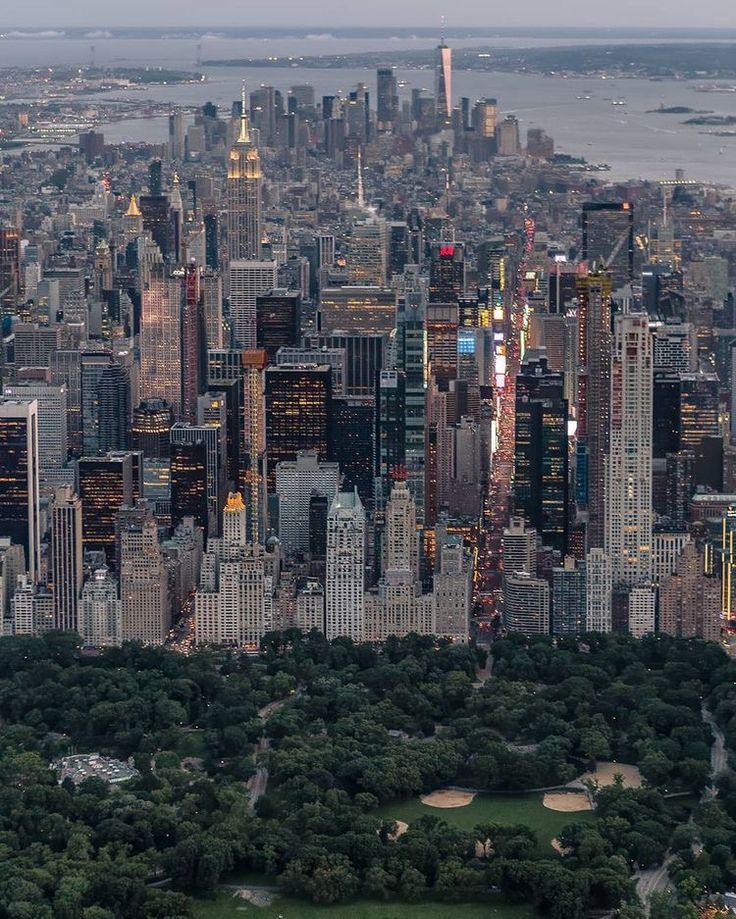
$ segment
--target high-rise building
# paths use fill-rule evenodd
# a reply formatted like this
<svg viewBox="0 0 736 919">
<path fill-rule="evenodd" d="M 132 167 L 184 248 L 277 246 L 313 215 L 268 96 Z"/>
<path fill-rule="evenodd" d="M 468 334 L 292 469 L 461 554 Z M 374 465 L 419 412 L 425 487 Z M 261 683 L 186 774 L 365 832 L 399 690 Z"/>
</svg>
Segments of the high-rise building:
<svg viewBox="0 0 736 919">
<path fill-rule="evenodd" d="M 506 630 L 528 634 L 548 634 L 550 629 L 550 592 L 549 583 L 545 580 L 534 578 L 522 570 L 511 574 L 505 574 L 503 580 L 503 622 Z"/>
<path fill-rule="evenodd" d="M 146 644 L 163 644 L 171 624 L 168 573 L 159 541 L 156 521 L 150 517 L 141 524 L 131 524 L 121 532 L 121 568 L 120 575 L 121 597 L 121 638 L 126 641 L 140 641 Z"/>
<path fill-rule="evenodd" d="M 387 229 L 385 221 L 379 218 L 373 218 L 355 224 L 352 228 L 348 244 L 347 261 L 348 284 L 352 286 L 365 287 L 383 287 L 386 282 Z"/>
<path fill-rule="evenodd" d="M 375 456 L 375 500 L 377 508 L 383 508 L 388 498 L 393 477 L 396 471 L 406 468 L 406 458 L 405 373 L 397 371 L 383 370 L 378 372 L 378 386 L 376 399 Z"/>
<path fill-rule="evenodd" d="M 275 472 L 277 464 L 282 461 L 295 461 L 299 451 L 315 449 L 320 460 L 326 461 L 328 457 L 332 394 L 332 377 L 329 365 L 281 365 L 268 367 L 265 372 L 265 442 L 268 466 L 268 491 L 273 492 L 275 485 Z"/>
<path fill-rule="evenodd" d="M 610 632 L 612 628 L 612 581 L 611 562 L 609 556 L 600 548 L 593 548 L 586 555 L 586 630 L 596 632 Z"/>
<path fill-rule="evenodd" d="M 282 461 L 277 464 L 275 477 L 278 502 L 279 537 L 284 553 L 287 558 L 299 553 L 308 554 L 310 546 L 310 531 L 309 524 L 310 500 L 315 495 L 322 495 L 328 499 L 328 505 L 332 503 L 340 485 L 340 468 L 336 462 L 321 462 L 315 450 L 298 451 L 295 461 Z"/>
<path fill-rule="evenodd" d="M 115 560 L 115 520 L 117 512 L 122 505 L 133 506 L 138 495 L 135 477 L 141 473 L 134 468 L 135 453 L 111 453 L 105 456 L 80 458 L 77 467 L 77 492 L 82 502 L 83 542 L 85 550 L 105 551 L 108 565 L 113 565 Z"/>
<path fill-rule="evenodd" d="M 181 277 L 172 275 L 162 268 L 153 268 L 149 282 L 142 291 L 140 343 L 140 394 L 142 399 L 163 399 L 171 405 L 175 417 L 179 419 L 182 409 L 182 389 L 181 344 L 182 286 Z"/>
<path fill-rule="evenodd" d="M 721 583 L 719 578 L 705 576 L 702 555 L 693 543 L 689 542 L 684 547 L 678 560 L 676 573 L 665 579 L 659 588 L 659 631 L 681 638 L 700 637 L 710 641 L 718 641 L 720 637 Z"/>
<path fill-rule="evenodd" d="M 611 274 L 614 290 L 632 282 L 634 275 L 634 216 L 633 205 L 627 201 L 622 202 L 587 202 L 583 204 L 582 217 L 582 259 L 588 261 L 591 267 L 605 268 Z"/>
<path fill-rule="evenodd" d="M 545 358 L 525 362 L 516 378 L 514 489 L 514 505 L 516 513 L 523 516 L 540 533 L 543 544 L 565 554 L 567 547 L 568 521 L 568 472 L 567 401 L 564 397 L 564 374 L 549 372 Z"/>
<path fill-rule="evenodd" d="M 446 44 L 443 37 L 436 50 L 435 79 L 436 119 L 438 128 L 450 127 L 452 123 L 452 51 Z"/>
<path fill-rule="evenodd" d="M 357 493 L 340 492 L 334 498 L 328 515 L 327 534 L 325 625 L 326 637 L 330 639 L 340 636 L 347 636 L 356 641 L 363 641 L 365 626 L 364 589 L 365 573 L 365 513 Z"/>
<path fill-rule="evenodd" d="M 81 594 L 79 620 L 79 631 L 82 637 L 83 646 L 95 648 L 117 646 L 122 643 L 122 621 L 121 602 L 118 595 L 118 587 L 116 579 L 111 577 L 107 568 L 95 569 L 91 578 L 85 583 Z"/>
<path fill-rule="evenodd" d="M 278 270 L 276 261 L 254 260 L 238 260 L 230 262 L 230 319 L 235 343 L 245 349 L 255 349 L 257 345 L 257 297 L 277 286 Z"/>
<path fill-rule="evenodd" d="M 648 634 L 654 633 L 656 622 L 656 591 L 654 587 L 649 585 L 643 585 L 630 588 L 628 595 L 628 630 L 634 638 L 641 638 Z"/>
<path fill-rule="evenodd" d="M 230 262 L 238 260 L 259 261 L 261 257 L 263 232 L 262 219 L 262 191 L 263 177 L 258 149 L 252 140 L 244 89 L 241 106 L 239 135 L 229 154 L 227 178 L 227 217 L 228 255 Z"/>
<path fill-rule="evenodd" d="M 649 583 L 652 572 L 652 402 L 653 387 L 652 364 L 652 338 L 646 314 L 624 314 L 616 317 L 611 378 L 611 425 L 609 454 L 606 463 L 605 548 L 611 560 L 613 583 L 632 586 Z"/>
<path fill-rule="evenodd" d="M 450 241 L 443 241 L 432 245 L 430 259 L 429 302 L 434 303 L 454 304 L 465 291 L 465 248 L 463 243 L 457 243 Z"/>
<path fill-rule="evenodd" d="M 183 287 L 181 301 L 181 364 L 182 420 L 191 423 L 196 423 L 197 401 L 204 388 L 207 340 L 200 268 L 190 263 L 184 270 L 182 281 Z"/>
<path fill-rule="evenodd" d="M 555 567 L 552 571 L 552 604 L 551 609 L 552 635 L 579 634 L 586 631 L 587 608 L 586 603 L 586 578 L 584 565 L 570 556 L 566 556 L 561 567 Z"/>
<path fill-rule="evenodd" d="M 524 572 L 531 576 L 536 575 L 537 567 L 537 530 L 527 527 L 523 518 L 512 517 L 508 527 L 504 529 L 502 540 L 503 568 L 506 574 Z"/>
<path fill-rule="evenodd" d="M 377 131 L 382 132 L 390 132 L 394 130 L 398 119 L 399 109 L 399 101 L 396 77 L 392 67 L 384 67 L 377 70 Z"/>
<path fill-rule="evenodd" d="M 424 295 L 417 291 L 407 291 L 399 300 L 396 319 L 396 358 L 397 368 L 404 373 L 404 431 L 405 435 L 404 464 L 406 468 L 408 487 L 417 506 L 418 523 L 424 525 L 426 506 L 425 496 L 426 412 L 426 306 Z"/>
<path fill-rule="evenodd" d="M 81 632 L 79 612 L 79 603 L 83 579 L 82 505 L 79 497 L 75 495 L 71 487 L 66 486 L 57 490 L 54 499 L 51 515 L 51 577 L 54 600 L 54 629 Z"/>
<path fill-rule="evenodd" d="M 22 279 L 20 267 L 21 241 L 20 231 L 15 227 L 0 227 L 0 307 L 9 310 L 13 309 L 20 298 L 22 293 Z"/>
<path fill-rule="evenodd" d="M 4 387 L 5 399 L 28 402 L 36 400 L 37 407 L 39 467 L 42 473 L 47 470 L 59 469 L 66 463 L 68 456 L 67 411 L 67 393 L 65 385 L 53 385 L 45 383 L 24 383 Z"/>
<path fill-rule="evenodd" d="M 476 101 L 472 111 L 471 121 L 473 130 L 479 137 L 488 138 L 494 138 L 496 130 L 498 113 L 497 100 L 494 98 L 484 98 Z"/>
<path fill-rule="evenodd" d="M 133 418 L 131 426 L 132 449 L 142 452 L 145 459 L 161 459 L 168 458 L 170 451 L 170 431 L 173 424 L 173 413 L 170 405 L 160 398 L 144 399 L 133 412 Z"/>
<path fill-rule="evenodd" d="M 98 452 L 123 451 L 129 449 L 129 439 L 131 415 L 131 383 L 128 368 L 119 361 L 113 361 L 102 369 L 97 385 Z"/>
<path fill-rule="evenodd" d="M 301 316 L 301 296 L 299 291 L 292 291 L 285 289 L 272 289 L 256 297 L 256 331 L 257 347 L 266 349 L 271 363 L 276 362 L 276 355 L 280 347 L 297 347 L 300 342 Z"/>
<path fill-rule="evenodd" d="M 462 538 L 455 535 L 445 535 L 441 540 L 438 533 L 437 548 L 437 558 L 433 579 L 434 620 L 433 633 L 440 637 L 449 638 L 453 642 L 467 643 L 469 639 L 471 599 L 471 575 L 470 566 L 465 556 Z"/>
<path fill-rule="evenodd" d="M 208 534 L 210 526 L 210 511 L 208 499 L 208 452 L 207 445 L 203 437 L 194 435 L 189 437 L 190 431 L 185 429 L 187 437 L 173 440 L 175 425 L 172 429 L 171 456 L 171 508 L 172 522 L 175 526 L 188 516 L 194 518 L 196 524 Z"/>
<path fill-rule="evenodd" d="M 2 471 L 0 478 L 0 537 L 9 537 L 15 543 L 23 547 L 27 571 L 33 583 L 39 578 L 40 552 L 39 453 L 38 418 L 38 405 L 36 401 L 8 401 L 0 402 L 0 464 Z"/>
<path fill-rule="evenodd" d="M 168 121 L 169 135 L 169 155 L 171 160 L 183 161 L 185 157 L 185 129 L 184 114 L 182 110 L 178 109 L 170 113 Z"/>
<path fill-rule="evenodd" d="M 346 285 L 341 287 L 323 287 L 320 291 L 319 318 L 321 331 L 332 338 L 347 333 L 351 336 L 389 336 L 394 329 L 396 312 L 396 296 L 393 290 L 379 286 L 368 286 Z"/>
<path fill-rule="evenodd" d="M 590 274 L 578 280 L 578 332 L 577 355 L 578 377 L 577 409 L 578 415 L 579 468 L 582 463 L 587 488 L 577 490 L 588 510 L 587 543 L 589 548 L 602 547 L 604 539 L 604 459 L 609 449 L 610 424 L 611 336 L 611 280 L 609 274 Z"/>
<path fill-rule="evenodd" d="M 100 451 L 100 400 L 99 387 L 103 374 L 112 362 L 112 353 L 108 350 L 88 350 L 81 352 L 80 363 L 81 395 L 81 424 L 83 453 L 88 456 L 97 455 Z"/>
<path fill-rule="evenodd" d="M 368 398 L 333 398 L 328 451 L 330 459 L 338 464 L 343 477 L 343 489 L 357 489 L 362 502 L 367 509 L 372 509 L 374 496 L 373 479 L 374 458 L 375 400 Z"/>
</svg>

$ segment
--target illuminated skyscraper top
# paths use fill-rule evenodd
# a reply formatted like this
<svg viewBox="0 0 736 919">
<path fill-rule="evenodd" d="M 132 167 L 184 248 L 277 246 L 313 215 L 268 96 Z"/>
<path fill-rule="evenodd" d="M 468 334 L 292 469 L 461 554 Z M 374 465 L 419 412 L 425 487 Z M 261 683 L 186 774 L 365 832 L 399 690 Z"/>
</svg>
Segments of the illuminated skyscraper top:
<svg viewBox="0 0 736 919">
<path fill-rule="evenodd" d="M 230 261 L 239 260 L 261 260 L 262 227 L 261 203 L 262 195 L 262 173 L 259 152 L 251 138 L 245 89 L 243 85 L 239 136 L 229 154 L 227 190 L 228 214 L 228 253 Z"/>
<path fill-rule="evenodd" d="M 443 34 L 437 48 L 436 67 L 436 84 L 435 89 L 437 125 L 441 128 L 451 125 L 452 111 L 452 53 L 450 48 L 446 45 Z"/>
</svg>

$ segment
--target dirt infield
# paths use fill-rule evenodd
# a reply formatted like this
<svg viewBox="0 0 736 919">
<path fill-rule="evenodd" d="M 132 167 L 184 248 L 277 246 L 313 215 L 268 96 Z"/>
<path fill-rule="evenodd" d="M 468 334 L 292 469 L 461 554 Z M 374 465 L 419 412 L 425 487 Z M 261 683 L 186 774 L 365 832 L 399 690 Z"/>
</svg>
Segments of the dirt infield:
<svg viewBox="0 0 736 919">
<path fill-rule="evenodd" d="M 622 775 L 624 787 L 633 788 L 640 788 L 642 784 L 641 774 L 638 767 L 626 764 L 606 762 L 601 762 L 596 764 L 596 769 L 592 772 L 586 772 L 581 778 L 581 780 L 591 779 L 597 783 L 599 787 L 603 788 L 612 786 L 616 775 Z"/>
<path fill-rule="evenodd" d="M 553 838 L 550 843 L 553 849 L 559 854 L 564 856 L 564 855 L 568 854 L 571 850 L 563 846 L 558 838 Z"/>
<path fill-rule="evenodd" d="M 409 828 L 409 824 L 403 821 L 396 820 L 396 830 L 388 836 L 393 841 L 397 839 L 406 832 Z"/>
<path fill-rule="evenodd" d="M 543 806 L 548 809 L 559 812 L 569 813 L 593 810 L 592 804 L 587 794 L 583 793 L 570 792 L 568 793 L 563 792 L 561 793 L 545 793 L 543 800 Z"/>
<path fill-rule="evenodd" d="M 420 798 L 422 804 L 432 807 L 439 808 L 457 808 L 469 805 L 475 797 L 475 793 L 457 791 L 446 789 L 440 789 Z"/>
</svg>

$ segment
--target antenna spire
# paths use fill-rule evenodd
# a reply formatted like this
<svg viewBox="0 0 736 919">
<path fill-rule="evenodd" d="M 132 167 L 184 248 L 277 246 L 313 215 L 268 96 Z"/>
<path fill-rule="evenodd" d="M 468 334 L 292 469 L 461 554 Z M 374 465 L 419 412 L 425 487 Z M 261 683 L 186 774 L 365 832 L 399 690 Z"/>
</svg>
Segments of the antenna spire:
<svg viewBox="0 0 736 919">
<path fill-rule="evenodd" d="M 240 132 L 237 143 L 241 144 L 249 144 L 251 139 L 249 129 L 246 102 L 246 88 L 245 81 L 243 81 L 241 87 L 241 107 L 240 128 Z"/>
<path fill-rule="evenodd" d="M 443 13 L 441 16 L 441 29 L 440 42 L 441 46 L 445 46 L 445 16 Z"/>
</svg>

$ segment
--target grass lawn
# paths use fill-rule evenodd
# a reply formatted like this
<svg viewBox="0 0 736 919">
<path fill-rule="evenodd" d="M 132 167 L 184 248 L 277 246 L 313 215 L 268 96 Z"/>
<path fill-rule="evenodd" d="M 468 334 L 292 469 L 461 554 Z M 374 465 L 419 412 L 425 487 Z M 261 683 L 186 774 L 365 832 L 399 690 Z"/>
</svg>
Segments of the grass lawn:
<svg viewBox="0 0 736 919">
<path fill-rule="evenodd" d="M 378 809 L 377 814 L 410 824 L 422 816 L 432 815 L 463 829 L 471 830 L 480 823 L 523 824 L 529 827 L 537 834 L 540 850 L 544 854 L 551 854 L 550 842 L 569 823 L 595 820 L 593 812 L 562 813 L 545 808 L 542 803 L 543 793 L 513 795 L 477 795 L 469 805 L 456 808 L 437 808 L 422 804 L 418 798 L 387 804 Z"/>
<path fill-rule="evenodd" d="M 484 904 L 453 904 L 431 903 L 413 904 L 360 901 L 350 904 L 325 907 L 278 896 L 270 907 L 257 907 L 251 906 L 225 892 L 215 901 L 194 901 L 194 919 L 275 919 L 376 919 L 442 919 L 447 916 L 459 919 L 537 919 L 539 914 L 530 906 L 523 904 L 506 905 L 491 898 Z"/>
</svg>

